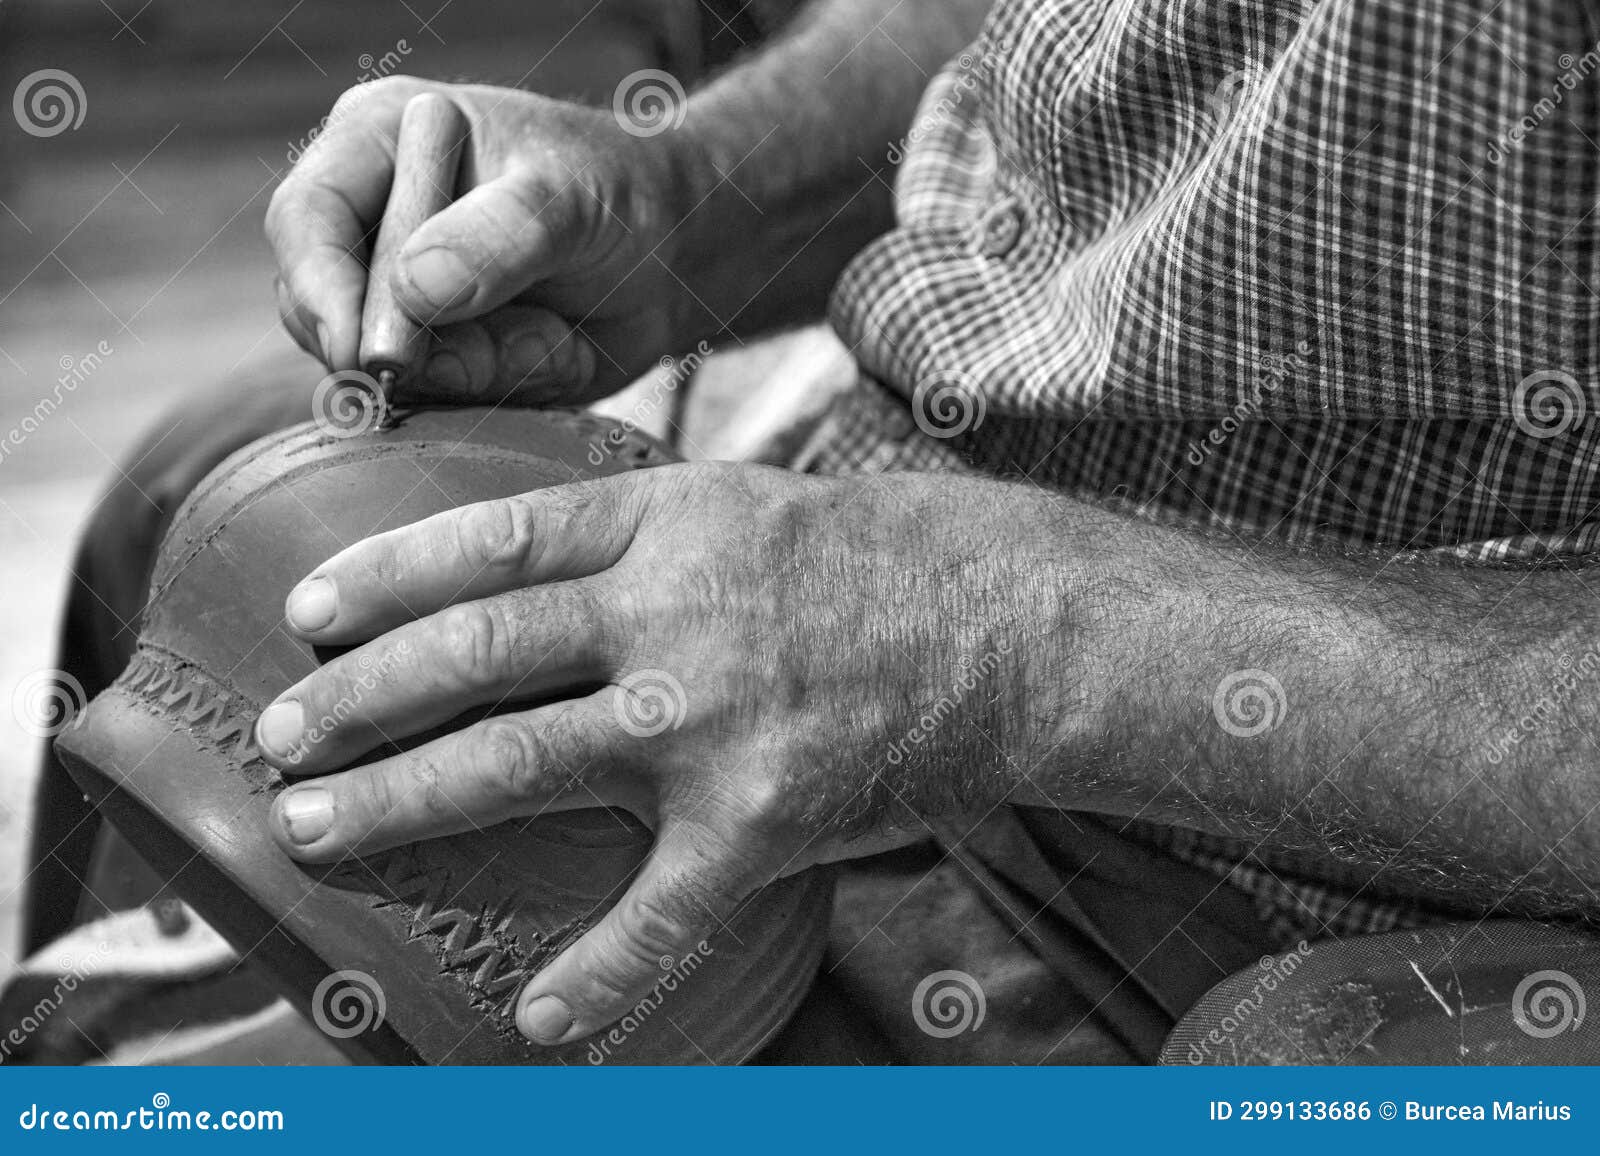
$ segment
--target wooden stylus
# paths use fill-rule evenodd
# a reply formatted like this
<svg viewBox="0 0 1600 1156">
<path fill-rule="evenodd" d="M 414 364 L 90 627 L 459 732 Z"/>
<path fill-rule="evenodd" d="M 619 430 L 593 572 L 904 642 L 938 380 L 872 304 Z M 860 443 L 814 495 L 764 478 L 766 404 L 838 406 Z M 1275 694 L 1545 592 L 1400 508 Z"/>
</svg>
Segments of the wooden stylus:
<svg viewBox="0 0 1600 1156">
<path fill-rule="evenodd" d="M 419 359 L 427 352 L 428 328 L 403 311 L 392 288 L 392 277 L 399 252 L 418 227 L 453 201 L 460 158 L 469 130 L 469 121 L 456 104 L 439 94 L 425 93 L 412 97 L 403 110 L 397 141 L 393 181 L 372 254 L 362 318 L 359 364 L 377 381 L 386 414 L 390 409 L 396 384 L 417 371 Z"/>
</svg>

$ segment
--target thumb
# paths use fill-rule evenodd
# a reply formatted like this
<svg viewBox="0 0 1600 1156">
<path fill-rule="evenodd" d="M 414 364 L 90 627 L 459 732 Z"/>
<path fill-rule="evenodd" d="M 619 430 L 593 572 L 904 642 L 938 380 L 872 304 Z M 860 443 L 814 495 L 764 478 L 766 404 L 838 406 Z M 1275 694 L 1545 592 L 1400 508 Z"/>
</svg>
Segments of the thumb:
<svg viewBox="0 0 1600 1156">
<path fill-rule="evenodd" d="M 602 920 L 531 981 L 518 1000 L 517 1023 L 524 1036 L 544 1045 L 565 1044 L 591 1034 L 622 1017 L 677 963 L 722 928 L 754 886 L 732 858 L 708 832 L 681 821 L 663 826 L 651 855 L 621 900 Z"/>
<path fill-rule="evenodd" d="M 424 325 L 444 324 L 474 317 L 509 301 L 541 277 L 570 260 L 573 239 L 587 235 L 581 224 L 582 200 L 563 190 L 544 191 L 525 173 L 504 175 L 477 187 L 424 223 L 406 242 L 396 263 L 394 289 L 403 308 Z"/>
</svg>

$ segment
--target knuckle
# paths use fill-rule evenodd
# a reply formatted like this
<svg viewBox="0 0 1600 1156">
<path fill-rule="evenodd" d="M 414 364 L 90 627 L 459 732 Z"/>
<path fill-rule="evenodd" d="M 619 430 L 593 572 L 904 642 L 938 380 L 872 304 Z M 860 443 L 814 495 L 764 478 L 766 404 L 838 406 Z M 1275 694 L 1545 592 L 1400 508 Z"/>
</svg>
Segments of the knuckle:
<svg viewBox="0 0 1600 1156">
<path fill-rule="evenodd" d="M 521 574 L 528 569 L 534 553 L 539 519 L 534 503 L 524 498 L 516 497 L 479 504 L 457 521 L 458 548 L 469 563 L 482 569 Z"/>
<path fill-rule="evenodd" d="M 500 682 L 510 677 L 513 659 L 513 633 L 501 610 L 491 602 L 468 602 L 449 608 L 441 614 L 440 625 L 448 668 L 458 682 L 470 685 Z"/>
<path fill-rule="evenodd" d="M 632 966 L 657 970 L 662 957 L 674 957 L 688 935 L 685 922 L 672 911 L 660 895 L 649 889 L 623 899 L 623 933 L 618 941 L 628 961 Z"/>
<path fill-rule="evenodd" d="M 552 198 L 549 190 L 529 171 L 523 171 L 520 179 L 505 181 L 494 186 L 495 193 L 503 199 L 495 206 L 501 225 L 520 228 L 524 221 L 548 222 L 563 206 L 559 203 L 563 198 Z"/>
<path fill-rule="evenodd" d="M 486 722 L 478 734 L 481 753 L 478 772 L 489 779 L 502 797 L 520 799 L 533 796 L 537 790 L 544 761 L 540 756 L 540 744 L 530 728 L 512 719 L 502 718 Z"/>
<path fill-rule="evenodd" d="M 736 854 L 748 851 L 743 843 L 766 843 L 796 822 L 796 798 L 779 777 L 762 775 L 742 786 L 741 792 L 740 836 L 726 839 L 729 851 Z"/>
<path fill-rule="evenodd" d="M 633 991 L 642 986 L 639 976 L 627 962 L 625 957 L 609 941 L 603 945 L 597 945 L 585 962 L 584 984 L 577 1002 L 583 1006 L 588 1016 L 600 1021 L 609 1021 L 620 1015 L 624 1006 L 634 1000 Z"/>
<path fill-rule="evenodd" d="M 569 583 L 565 593 L 573 602 L 568 609 L 569 621 L 582 624 L 585 635 L 601 663 L 609 668 L 624 662 L 630 641 L 638 635 L 632 624 L 636 622 L 640 595 L 629 583 L 596 577 L 584 581 Z"/>
<path fill-rule="evenodd" d="M 585 973 L 587 1001 L 604 1019 L 609 1008 L 632 1001 L 635 992 L 644 987 L 660 972 L 662 956 L 676 956 L 676 945 L 662 941 L 659 946 L 647 941 L 632 927 L 613 927 L 597 943 L 586 964 Z"/>
</svg>

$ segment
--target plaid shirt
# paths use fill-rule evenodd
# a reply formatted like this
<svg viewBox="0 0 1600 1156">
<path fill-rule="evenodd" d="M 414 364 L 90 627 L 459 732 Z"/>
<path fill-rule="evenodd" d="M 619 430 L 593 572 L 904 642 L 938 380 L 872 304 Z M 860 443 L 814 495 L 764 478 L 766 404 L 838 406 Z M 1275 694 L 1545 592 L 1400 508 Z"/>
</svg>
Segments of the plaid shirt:
<svg viewBox="0 0 1600 1156">
<path fill-rule="evenodd" d="M 1584 0 L 1001 0 L 980 39 L 930 85 L 905 145 L 896 187 L 897 226 L 858 255 L 835 291 L 831 320 L 862 365 L 862 381 L 797 464 L 822 472 L 939 467 L 1016 474 L 1073 492 L 1123 495 L 1150 510 L 1258 538 L 1453 554 L 1480 563 L 1593 551 L 1600 531 L 1596 353 L 1600 275 L 1600 5 Z M 1314 885 L 1262 852 L 1191 832 L 1135 825 L 1138 834 L 1250 891 L 1287 942 L 1302 935 L 1382 930 L 1423 916 L 1399 905 L 1353 899 L 1336 873 Z"/>
</svg>

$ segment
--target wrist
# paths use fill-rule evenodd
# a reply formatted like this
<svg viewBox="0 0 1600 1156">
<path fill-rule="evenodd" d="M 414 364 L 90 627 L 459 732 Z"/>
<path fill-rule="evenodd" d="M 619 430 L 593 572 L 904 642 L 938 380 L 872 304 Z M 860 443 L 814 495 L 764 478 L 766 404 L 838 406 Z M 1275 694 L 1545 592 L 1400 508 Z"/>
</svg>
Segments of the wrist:
<svg viewBox="0 0 1600 1156">
<path fill-rule="evenodd" d="M 1122 688 L 1142 677 L 1134 669 L 1148 661 L 1154 591 L 1125 580 L 1139 569 L 1129 555 L 1123 520 L 1091 504 L 1034 491 L 1026 520 L 1020 516 L 1008 581 L 1014 593 L 1013 617 L 1017 624 L 1012 714 L 1016 721 L 1006 748 L 1023 773 L 1014 775 L 1015 802 L 1044 802 L 1064 806 L 1082 805 L 1095 788 L 1115 740 L 1116 720 L 1126 707 Z"/>
</svg>

